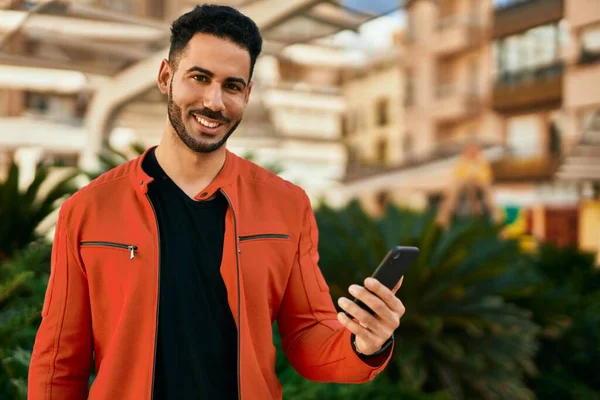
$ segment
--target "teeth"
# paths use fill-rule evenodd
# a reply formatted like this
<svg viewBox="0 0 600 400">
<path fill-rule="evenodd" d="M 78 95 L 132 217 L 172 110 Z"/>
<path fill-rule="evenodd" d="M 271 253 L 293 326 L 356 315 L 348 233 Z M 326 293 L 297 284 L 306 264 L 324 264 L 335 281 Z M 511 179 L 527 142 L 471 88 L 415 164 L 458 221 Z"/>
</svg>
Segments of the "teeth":
<svg viewBox="0 0 600 400">
<path fill-rule="evenodd" d="M 202 118 L 203 117 L 196 116 L 197 121 L 204 126 L 211 128 L 215 128 L 219 126 L 221 124 L 217 123 L 212 123 Z"/>
</svg>

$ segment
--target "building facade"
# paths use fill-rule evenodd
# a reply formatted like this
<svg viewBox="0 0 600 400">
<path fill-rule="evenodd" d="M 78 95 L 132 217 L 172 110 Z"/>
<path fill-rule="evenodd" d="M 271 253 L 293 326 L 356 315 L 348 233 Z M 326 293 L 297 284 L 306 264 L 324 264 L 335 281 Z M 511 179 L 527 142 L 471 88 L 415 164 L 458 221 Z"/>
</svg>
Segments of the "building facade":
<svg viewBox="0 0 600 400">
<path fill-rule="evenodd" d="M 402 112 L 405 116 L 405 131 L 397 133 L 407 158 L 388 163 L 388 168 L 377 172 L 347 177 L 339 198 L 359 197 L 362 192 L 386 194 L 388 198 L 400 197 L 412 204 L 433 205 L 443 196 L 453 178 L 453 169 L 461 148 L 467 143 L 479 143 L 489 161 L 494 175 L 493 199 L 501 207 L 518 211 L 525 221 L 526 234 L 562 245 L 578 244 L 585 249 L 599 251 L 598 184 L 600 177 L 598 144 L 600 91 L 594 89 L 599 80 L 600 2 L 592 0 L 412 0 L 405 3 L 408 20 L 401 63 L 404 77 Z"/>
</svg>

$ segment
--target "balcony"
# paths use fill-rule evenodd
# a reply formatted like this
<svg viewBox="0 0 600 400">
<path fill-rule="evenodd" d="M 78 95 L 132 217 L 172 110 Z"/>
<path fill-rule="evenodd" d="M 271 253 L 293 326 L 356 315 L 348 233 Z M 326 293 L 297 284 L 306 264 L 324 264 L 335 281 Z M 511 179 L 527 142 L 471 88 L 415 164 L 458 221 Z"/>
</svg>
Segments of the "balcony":
<svg viewBox="0 0 600 400">
<path fill-rule="evenodd" d="M 508 156 L 503 157 L 491 163 L 492 170 L 495 181 L 504 182 L 526 182 L 544 180 L 548 180 L 552 178 L 560 165 L 560 160 L 558 156 L 543 155 L 541 156 L 524 158 Z"/>
<path fill-rule="evenodd" d="M 531 108 L 559 106 L 562 98 L 563 76 L 563 68 L 562 64 L 554 64 L 552 65 L 531 70 L 507 73 L 501 76 L 494 87 L 492 99 L 494 109 L 501 112 L 509 112 Z"/>
<path fill-rule="evenodd" d="M 564 17 L 563 0 L 505 0 L 495 9 L 494 18 L 493 38 L 505 37 L 514 34 L 539 26 L 560 21 Z"/>
<path fill-rule="evenodd" d="M 482 108 L 482 101 L 478 94 L 473 90 L 466 89 L 463 85 L 459 85 L 455 83 L 441 85 L 437 88 L 436 93 L 435 112 L 434 117 L 438 123 L 451 123 L 466 119 L 480 112 Z"/>
<path fill-rule="evenodd" d="M 15 149 L 21 147 L 40 147 L 47 151 L 69 153 L 82 151 L 86 143 L 86 132 L 82 119 L 54 119 L 50 117 L 38 116 L 23 116 L 19 117 L 12 117 L 0 118 L 0 130 L 3 134 L 0 137 L 0 148 L 5 149 Z"/>
<path fill-rule="evenodd" d="M 576 1 L 565 1 L 565 17 L 569 22 L 570 27 L 574 30 L 576 30 L 587 25 L 600 21 L 600 2 L 597 0 L 580 0 Z"/>
</svg>

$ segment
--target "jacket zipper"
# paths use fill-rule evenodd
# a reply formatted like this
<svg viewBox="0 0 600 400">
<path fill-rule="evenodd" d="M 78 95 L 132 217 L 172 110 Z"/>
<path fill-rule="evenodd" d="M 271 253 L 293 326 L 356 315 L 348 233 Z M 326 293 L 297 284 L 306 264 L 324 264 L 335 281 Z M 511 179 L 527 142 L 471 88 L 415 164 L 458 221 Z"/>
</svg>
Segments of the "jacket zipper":
<svg viewBox="0 0 600 400">
<path fill-rule="evenodd" d="M 285 234 L 257 234 L 259 235 L 254 235 L 240 236 L 239 239 L 240 242 L 245 241 L 263 239 L 290 239 L 290 236 Z"/>
<path fill-rule="evenodd" d="M 238 318 L 237 331 L 238 335 L 237 346 L 237 373 L 238 395 L 238 400 L 241 400 L 241 384 L 240 380 L 241 372 L 241 295 L 240 278 L 239 255 L 240 251 L 239 242 L 240 239 L 237 235 L 237 223 L 234 209 L 229 197 L 222 189 L 219 189 L 226 199 L 232 212 L 234 227 L 234 234 L 236 242 L 236 263 L 237 285 L 237 310 Z"/>
<path fill-rule="evenodd" d="M 134 258 L 138 248 L 136 245 L 128 245 L 110 242 L 102 241 L 85 241 L 80 243 L 81 246 L 98 246 L 118 248 L 128 250 L 130 251 L 130 260 Z"/>
<path fill-rule="evenodd" d="M 146 194 L 146 197 L 151 206 L 154 216 L 156 224 L 157 229 L 158 261 L 158 292 L 157 296 L 156 319 L 155 339 L 153 363 L 152 376 L 151 399 L 152 400 L 154 396 L 155 373 L 156 365 L 157 344 L 159 321 L 160 299 L 160 274 L 161 266 L 160 235 L 160 230 L 157 215 L 155 209 L 151 200 L 148 194 Z"/>
</svg>

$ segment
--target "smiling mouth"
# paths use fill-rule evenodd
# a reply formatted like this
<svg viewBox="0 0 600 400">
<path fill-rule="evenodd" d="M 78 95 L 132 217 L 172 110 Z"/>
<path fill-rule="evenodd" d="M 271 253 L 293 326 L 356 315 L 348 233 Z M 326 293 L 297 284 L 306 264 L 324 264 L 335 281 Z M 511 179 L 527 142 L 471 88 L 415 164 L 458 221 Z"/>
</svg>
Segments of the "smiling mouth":
<svg viewBox="0 0 600 400">
<path fill-rule="evenodd" d="M 217 122 L 213 122 L 202 117 L 203 116 L 198 115 L 194 115 L 195 118 L 198 123 L 206 128 L 215 129 L 219 127 L 224 124 Z"/>
</svg>

